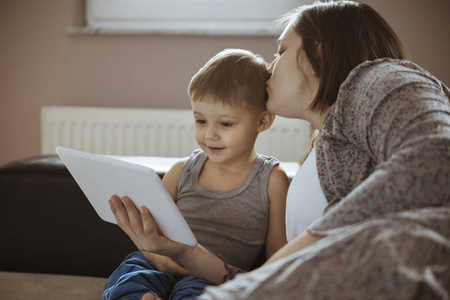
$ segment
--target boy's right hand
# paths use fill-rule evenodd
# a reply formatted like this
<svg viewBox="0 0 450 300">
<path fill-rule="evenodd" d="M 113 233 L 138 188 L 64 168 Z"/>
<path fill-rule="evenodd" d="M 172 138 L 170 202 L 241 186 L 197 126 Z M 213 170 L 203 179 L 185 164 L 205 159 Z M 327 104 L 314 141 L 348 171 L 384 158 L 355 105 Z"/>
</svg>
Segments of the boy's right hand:
<svg viewBox="0 0 450 300">
<path fill-rule="evenodd" d="M 143 254 L 145 258 L 153 264 L 158 270 L 158 271 L 176 276 L 186 276 L 190 275 L 189 271 L 169 257 L 160 255 L 153 253 L 142 251 L 141 253 Z"/>
</svg>

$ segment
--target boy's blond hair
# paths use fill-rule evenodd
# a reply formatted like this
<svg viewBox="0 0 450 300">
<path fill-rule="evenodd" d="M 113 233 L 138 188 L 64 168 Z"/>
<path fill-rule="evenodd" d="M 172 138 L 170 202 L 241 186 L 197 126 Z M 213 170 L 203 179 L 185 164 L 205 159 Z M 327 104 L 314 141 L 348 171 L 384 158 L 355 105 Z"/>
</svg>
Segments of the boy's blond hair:
<svg viewBox="0 0 450 300">
<path fill-rule="evenodd" d="M 225 105 L 239 105 L 246 104 L 249 109 L 265 110 L 268 97 L 266 89 L 266 82 L 269 78 L 265 61 L 262 57 L 250 51 L 238 49 L 225 49 L 217 54 L 208 61 L 192 78 L 188 88 L 188 93 L 192 101 L 206 101 L 219 102 Z"/>
</svg>

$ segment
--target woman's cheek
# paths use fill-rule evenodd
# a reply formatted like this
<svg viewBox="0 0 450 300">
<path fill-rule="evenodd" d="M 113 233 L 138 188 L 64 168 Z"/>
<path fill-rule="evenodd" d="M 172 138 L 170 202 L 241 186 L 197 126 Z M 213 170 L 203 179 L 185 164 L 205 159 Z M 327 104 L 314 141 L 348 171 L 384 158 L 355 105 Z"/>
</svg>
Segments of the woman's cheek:
<svg viewBox="0 0 450 300">
<path fill-rule="evenodd" d="M 266 104 L 267 111 L 273 114 L 279 114 L 279 111 L 281 104 L 277 102 L 274 96 L 270 96 L 270 93 L 269 96 L 268 100 Z"/>
</svg>

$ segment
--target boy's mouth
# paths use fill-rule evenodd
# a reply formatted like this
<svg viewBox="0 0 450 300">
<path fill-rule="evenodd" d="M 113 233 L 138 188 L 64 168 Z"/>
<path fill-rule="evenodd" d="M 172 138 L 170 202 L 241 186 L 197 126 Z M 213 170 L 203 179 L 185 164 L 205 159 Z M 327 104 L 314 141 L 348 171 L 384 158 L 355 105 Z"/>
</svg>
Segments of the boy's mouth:
<svg viewBox="0 0 450 300">
<path fill-rule="evenodd" d="M 217 147 L 207 146 L 209 150 L 213 152 L 217 152 L 224 149 L 223 147 Z"/>
</svg>

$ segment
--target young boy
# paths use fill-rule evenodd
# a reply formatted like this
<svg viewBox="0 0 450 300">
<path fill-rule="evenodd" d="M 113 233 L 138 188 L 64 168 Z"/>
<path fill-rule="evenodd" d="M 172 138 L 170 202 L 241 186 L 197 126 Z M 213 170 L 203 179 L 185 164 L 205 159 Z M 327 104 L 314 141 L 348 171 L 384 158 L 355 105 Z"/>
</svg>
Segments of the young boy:
<svg viewBox="0 0 450 300">
<path fill-rule="evenodd" d="M 228 49 L 219 53 L 207 62 L 192 79 L 188 89 L 195 121 L 195 138 L 201 149 L 196 150 L 187 158 L 175 164 L 163 178 L 164 185 L 176 203 L 200 244 L 221 258 L 228 264 L 246 271 L 250 270 L 258 255 L 264 246 L 267 259 L 285 244 L 285 201 L 289 182 L 286 175 L 275 158 L 257 154 L 253 146 L 259 133 L 269 128 L 275 117 L 265 109 L 267 99 L 266 84 L 268 77 L 264 60 L 251 52 L 237 49 Z M 162 299 L 189 299 L 202 293 L 204 286 L 213 284 L 205 280 L 190 276 L 188 271 L 170 258 L 147 252 L 136 252 L 129 255 L 118 269 L 110 276 L 102 299 L 119 299 L 127 295 L 127 299 L 140 299 L 142 295 L 149 292 Z"/>
</svg>

